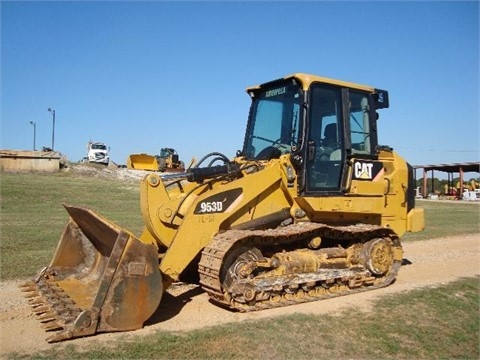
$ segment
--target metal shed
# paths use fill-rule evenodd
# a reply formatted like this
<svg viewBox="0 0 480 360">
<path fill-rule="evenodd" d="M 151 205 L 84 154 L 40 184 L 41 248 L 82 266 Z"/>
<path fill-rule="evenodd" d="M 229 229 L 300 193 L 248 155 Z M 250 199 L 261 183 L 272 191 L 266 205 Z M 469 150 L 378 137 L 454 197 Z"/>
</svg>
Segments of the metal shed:
<svg viewBox="0 0 480 360">
<path fill-rule="evenodd" d="M 412 167 L 416 170 L 419 169 L 423 169 L 423 178 L 422 195 L 424 198 L 428 195 L 427 182 L 428 176 L 428 172 L 431 171 L 432 183 L 432 191 L 433 193 L 434 181 L 434 171 L 447 172 L 449 184 L 453 179 L 453 174 L 458 172 L 460 180 L 460 197 L 463 192 L 464 174 L 470 172 L 475 172 L 480 173 L 480 162 L 465 162 L 463 163 L 435 164 L 436 165 L 416 165 Z"/>
</svg>

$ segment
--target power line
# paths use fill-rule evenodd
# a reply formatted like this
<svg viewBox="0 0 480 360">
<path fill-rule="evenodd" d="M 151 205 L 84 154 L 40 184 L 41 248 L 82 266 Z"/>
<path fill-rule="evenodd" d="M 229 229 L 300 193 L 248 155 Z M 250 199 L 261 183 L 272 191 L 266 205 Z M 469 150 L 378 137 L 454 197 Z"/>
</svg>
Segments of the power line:
<svg viewBox="0 0 480 360">
<path fill-rule="evenodd" d="M 428 149 L 414 148 L 399 146 L 397 147 L 395 147 L 395 148 L 408 151 L 428 152 L 435 152 L 454 153 L 480 153 L 480 150 L 467 150 L 439 149 Z"/>
</svg>

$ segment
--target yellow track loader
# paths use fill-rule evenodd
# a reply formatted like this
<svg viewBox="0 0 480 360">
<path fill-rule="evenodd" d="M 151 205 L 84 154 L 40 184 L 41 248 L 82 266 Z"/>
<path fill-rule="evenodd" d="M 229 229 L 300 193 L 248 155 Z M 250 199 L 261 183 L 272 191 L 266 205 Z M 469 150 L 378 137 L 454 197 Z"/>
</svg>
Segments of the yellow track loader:
<svg viewBox="0 0 480 360">
<path fill-rule="evenodd" d="M 183 161 L 179 160 L 179 156 L 177 152 L 172 148 L 162 148 L 159 155 L 151 155 L 142 153 L 140 154 L 131 154 L 127 159 L 127 168 L 131 169 L 144 170 L 156 171 L 165 172 L 165 171 L 172 172 L 180 172 L 185 170 L 185 165 Z"/>
<path fill-rule="evenodd" d="M 232 160 L 220 153 L 209 153 L 194 166 L 181 173 L 162 175 L 150 173 L 141 182 L 140 204 L 145 226 L 139 238 L 84 207 L 66 206 L 70 219 L 50 265 L 41 271 L 36 278 L 23 285 L 34 311 L 52 334 L 47 340 L 52 342 L 104 332 L 139 329 L 159 306 L 162 294 L 174 281 L 198 282 L 214 303 L 227 308 L 242 311 L 260 310 L 371 290 L 392 284 L 400 268 L 403 254 L 399 238 L 407 231 L 421 231 L 424 227 L 423 209 L 414 208 L 415 186 L 412 167 L 389 147 L 378 144 L 377 133 L 377 110 L 389 107 L 388 92 L 368 86 L 298 73 L 246 89 L 252 100 L 243 146 Z"/>
</svg>

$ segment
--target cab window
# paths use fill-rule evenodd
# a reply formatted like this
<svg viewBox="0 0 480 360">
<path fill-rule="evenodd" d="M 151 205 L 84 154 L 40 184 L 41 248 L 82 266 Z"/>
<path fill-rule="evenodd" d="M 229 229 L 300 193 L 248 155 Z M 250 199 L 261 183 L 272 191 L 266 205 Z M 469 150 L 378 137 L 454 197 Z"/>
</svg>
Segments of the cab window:
<svg viewBox="0 0 480 360">
<path fill-rule="evenodd" d="M 349 116 L 350 120 L 350 137 L 352 149 L 352 154 L 372 154 L 372 137 L 370 123 L 370 98 L 368 94 L 354 91 L 350 91 L 349 101 L 350 99 L 350 112 Z"/>
</svg>

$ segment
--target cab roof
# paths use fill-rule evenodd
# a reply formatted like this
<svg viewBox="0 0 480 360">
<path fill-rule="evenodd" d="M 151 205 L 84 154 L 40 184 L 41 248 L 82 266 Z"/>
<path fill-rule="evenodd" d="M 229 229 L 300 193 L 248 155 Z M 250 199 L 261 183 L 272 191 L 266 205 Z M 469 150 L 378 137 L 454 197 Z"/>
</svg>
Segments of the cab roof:
<svg viewBox="0 0 480 360">
<path fill-rule="evenodd" d="M 300 82 L 304 90 L 308 89 L 313 82 L 318 82 L 340 86 L 369 92 L 373 93 L 376 89 L 370 86 L 354 83 L 315 75 L 303 73 L 294 73 L 284 77 L 258 85 L 246 88 L 247 92 L 252 91 L 258 90 L 273 83 L 278 82 L 284 80 L 295 79 Z"/>
</svg>

